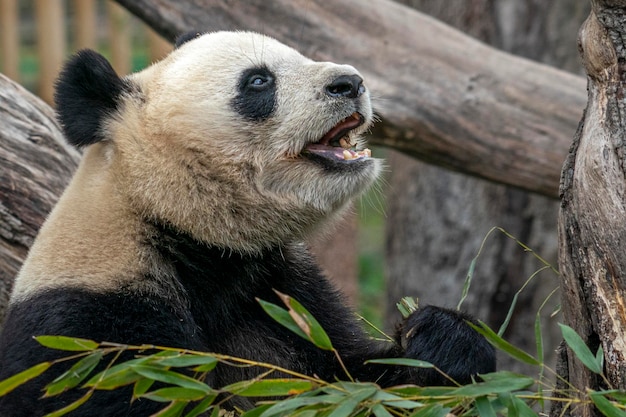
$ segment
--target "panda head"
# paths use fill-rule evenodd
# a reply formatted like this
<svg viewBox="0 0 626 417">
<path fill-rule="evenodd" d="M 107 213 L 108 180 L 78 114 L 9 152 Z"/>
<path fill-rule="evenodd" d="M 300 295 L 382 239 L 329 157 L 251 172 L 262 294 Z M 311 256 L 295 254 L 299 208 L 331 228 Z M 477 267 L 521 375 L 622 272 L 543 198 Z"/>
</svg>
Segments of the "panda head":
<svg viewBox="0 0 626 417">
<path fill-rule="evenodd" d="M 349 201 L 366 189 L 377 178 L 381 162 L 370 157 L 361 138 L 373 120 L 368 90 L 354 67 L 326 62 L 315 62 L 271 38 L 249 32 L 217 32 L 183 37 L 168 57 L 140 72 L 119 78 L 104 57 L 92 51 L 81 51 L 69 61 L 58 79 L 56 97 L 57 110 L 68 141 L 94 157 L 102 163 L 81 166 L 78 171 L 105 170 L 116 190 L 128 202 L 129 212 L 145 221 L 165 223 L 205 243 L 244 252 L 257 251 L 269 246 L 304 238 L 330 219 L 338 217 Z"/>
</svg>

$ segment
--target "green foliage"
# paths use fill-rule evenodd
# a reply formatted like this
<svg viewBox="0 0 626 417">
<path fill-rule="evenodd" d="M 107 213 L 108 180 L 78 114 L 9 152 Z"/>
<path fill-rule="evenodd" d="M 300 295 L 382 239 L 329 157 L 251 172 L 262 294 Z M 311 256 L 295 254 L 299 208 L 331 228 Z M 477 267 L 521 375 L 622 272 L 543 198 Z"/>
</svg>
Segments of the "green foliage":
<svg viewBox="0 0 626 417">
<path fill-rule="evenodd" d="M 52 397 L 71 389 L 83 390 L 83 397 L 46 417 L 64 416 L 87 402 L 96 390 L 110 390 L 132 385 L 132 400 L 143 399 L 164 403 L 156 417 L 195 417 L 202 414 L 211 416 L 276 417 L 282 416 L 305 417 L 413 417 L 480 416 L 535 417 L 546 412 L 542 409 L 548 401 L 562 401 L 568 407 L 593 404 L 606 417 L 626 417 L 626 391 L 612 390 L 579 392 L 573 386 L 559 392 L 544 375 L 557 375 L 544 364 L 540 319 L 538 311 L 534 329 L 537 349 L 536 357 L 512 345 L 502 337 L 512 312 L 510 310 L 503 326 L 496 332 L 483 323 L 473 327 L 498 349 L 516 360 L 536 367 L 539 375 L 534 377 L 503 371 L 482 375 L 470 385 L 445 387 L 425 387 L 410 385 L 382 388 L 375 384 L 354 382 L 344 366 L 347 381 L 325 381 L 273 365 L 225 355 L 149 345 L 124 345 L 58 336 L 39 336 L 35 339 L 44 346 L 68 352 L 68 356 L 54 361 L 41 363 L 0 382 L 0 397 L 45 372 L 53 372 L 55 364 L 71 361 L 72 365 L 44 388 L 43 396 Z M 283 307 L 258 299 L 263 309 L 277 322 L 322 349 L 333 351 L 341 364 L 341 356 L 315 318 L 298 301 L 277 291 Z M 594 354 L 575 331 L 568 326 L 560 325 L 564 340 L 575 355 L 589 370 L 597 374 L 610 386 L 603 373 L 604 355 L 601 346 Z M 205 384 L 206 376 L 218 366 L 256 366 L 260 374 L 255 378 L 234 383 L 218 389 Z M 252 410 L 223 412 L 222 405 L 234 396 L 252 397 L 258 405 Z M 373 363 L 440 369 L 427 362 L 405 358 L 368 360 Z M 405 317 L 417 309 L 417 300 L 405 297 L 397 306 Z M 464 290 L 465 295 L 470 287 L 476 258 L 470 267 Z M 133 359 L 118 364 L 118 359 L 123 352 L 134 352 Z M 534 253 L 544 264 L 544 269 L 554 269 Z M 534 273 L 523 288 L 535 277 Z M 520 243 L 524 250 L 531 251 Z"/>
</svg>

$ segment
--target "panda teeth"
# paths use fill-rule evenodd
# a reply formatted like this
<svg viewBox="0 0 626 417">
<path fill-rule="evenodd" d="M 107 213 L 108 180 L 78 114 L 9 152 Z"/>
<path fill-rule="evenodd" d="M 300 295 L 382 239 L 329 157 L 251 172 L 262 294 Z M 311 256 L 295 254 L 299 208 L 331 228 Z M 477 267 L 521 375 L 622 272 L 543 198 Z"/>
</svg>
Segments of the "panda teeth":
<svg viewBox="0 0 626 417">
<path fill-rule="evenodd" d="M 339 141 L 340 146 L 345 149 L 348 149 L 354 146 L 351 142 L 348 136 L 343 136 Z"/>
</svg>

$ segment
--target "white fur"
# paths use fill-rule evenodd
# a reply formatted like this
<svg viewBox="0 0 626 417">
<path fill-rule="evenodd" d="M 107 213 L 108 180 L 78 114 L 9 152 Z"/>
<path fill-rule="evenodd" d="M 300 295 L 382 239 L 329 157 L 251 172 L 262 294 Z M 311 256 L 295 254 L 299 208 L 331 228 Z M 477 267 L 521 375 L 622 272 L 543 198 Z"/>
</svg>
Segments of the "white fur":
<svg viewBox="0 0 626 417">
<path fill-rule="evenodd" d="M 341 104 L 324 94 L 324 87 L 339 75 L 358 74 L 353 67 L 325 62 L 314 62 L 275 40 L 258 34 L 243 32 L 216 32 L 187 42 L 164 59 L 143 71 L 126 77 L 138 90 L 125 96 L 121 110 L 104 125 L 107 140 L 89 147 L 74 179 L 43 228 L 15 285 L 14 297 L 21 298 L 36 289 L 76 285 L 101 290 L 119 285 L 116 277 L 135 276 L 159 266 L 139 243 L 146 230 L 143 219 L 166 221 L 199 240 L 229 250 L 252 253 L 273 245 L 301 241 L 341 212 L 346 205 L 374 181 L 380 170 L 380 163 L 373 159 L 361 164 L 361 169 L 330 173 L 299 155 L 306 145 L 317 141 L 337 123 L 355 112 L 354 104 L 346 101 Z M 262 122 L 245 120 L 232 109 L 240 72 L 253 65 L 264 65 L 277 76 L 277 104 L 271 117 Z M 367 91 L 360 99 L 359 109 L 367 121 L 356 133 L 361 135 L 371 123 L 372 112 Z"/>
</svg>

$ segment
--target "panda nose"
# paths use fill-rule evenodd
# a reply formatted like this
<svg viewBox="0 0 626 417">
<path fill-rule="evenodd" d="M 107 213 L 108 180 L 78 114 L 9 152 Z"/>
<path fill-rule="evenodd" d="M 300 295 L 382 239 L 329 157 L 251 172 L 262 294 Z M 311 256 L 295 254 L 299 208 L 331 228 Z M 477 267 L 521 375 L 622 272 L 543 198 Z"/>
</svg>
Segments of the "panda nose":
<svg viewBox="0 0 626 417">
<path fill-rule="evenodd" d="M 365 92 L 365 88 L 363 85 L 363 79 L 358 75 L 341 75 L 328 84 L 325 89 L 327 95 L 334 98 L 356 98 Z"/>
</svg>

